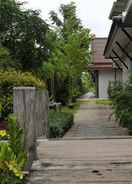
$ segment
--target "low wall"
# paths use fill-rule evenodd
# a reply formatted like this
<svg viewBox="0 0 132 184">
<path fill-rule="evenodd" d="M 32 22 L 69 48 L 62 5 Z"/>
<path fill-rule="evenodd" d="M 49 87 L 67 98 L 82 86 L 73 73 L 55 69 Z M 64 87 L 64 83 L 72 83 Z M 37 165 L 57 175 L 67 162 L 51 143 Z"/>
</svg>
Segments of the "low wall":
<svg viewBox="0 0 132 184">
<path fill-rule="evenodd" d="M 13 97 L 14 95 L 13 102 L 13 108 L 14 112 L 16 115 L 19 126 L 23 129 L 24 133 L 25 145 L 26 150 L 28 154 L 29 164 L 29 168 L 36 155 L 36 138 L 42 136 L 46 138 L 48 133 L 48 93 L 45 89 L 45 91 L 41 90 L 38 90 L 34 87 L 15 87 L 13 91 Z"/>
</svg>

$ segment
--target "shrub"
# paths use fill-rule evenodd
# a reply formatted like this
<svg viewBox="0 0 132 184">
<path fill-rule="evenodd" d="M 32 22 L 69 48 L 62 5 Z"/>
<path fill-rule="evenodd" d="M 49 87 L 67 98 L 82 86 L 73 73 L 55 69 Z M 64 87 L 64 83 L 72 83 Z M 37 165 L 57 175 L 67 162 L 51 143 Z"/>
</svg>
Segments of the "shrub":
<svg viewBox="0 0 132 184">
<path fill-rule="evenodd" d="M 115 81 L 115 82 L 110 81 L 109 84 L 108 88 L 108 92 L 109 98 L 113 100 L 119 95 L 123 88 L 123 83 L 119 81 Z"/>
<path fill-rule="evenodd" d="M 0 182 L 3 184 L 23 184 L 25 179 L 24 176 L 23 172 L 26 162 L 26 153 L 24 152 L 23 135 L 22 131 L 21 129 L 17 127 L 16 119 L 14 115 L 10 115 L 8 119 L 8 128 L 7 132 L 3 132 L 2 136 L 3 135 L 8 135 L 8 141 L 0 141 Z"/>
<path fill-rule="evenodd" d="M 69 113 L 63 112 L 50 111 L 49 114 L 49 138 L 55 138 L 64 136 L 65 132 L 73 125 L 73 114 Z"/>
<path fill-rule="evenodd" d="M 34 86 L 41 89 L 46 87 L 45 86 L 45 85 L 43 81 L 42 81 L 38 78 L 34 76 L 33 75 L 32 73 L 28 72 L 14 71 L 16 70 L 2 71 L 4 70 L 0 71 L 0 85 L 2 89 L 4 88 L 8 88 L 10 89 L 11 87 L 18 86 Z"/>
<path fill-rule="evenodd" d="M 6 130 L 0 130 L 0 140 L 8 140 L 9 136 L 9 135 Z"/>
<path fill-rule="evenodd" d="M 21 160 L 26 161 L 26 154 L 24 150 L 24 142 L 23 131 L 22 129 L 18 127 L 17 123 L 17 119 L 16 119 L 15 115 L 11 114 L 10 116 L 9 114 L 8 121 L 8 128 L 7 132 L 9 136 L 9 140 L 10 146 L 14 152 L 17 158 Z"/>
<path fill-rule="evenodd" d="M 116 118 L 120 123 L 123 127 L 127 127 L 131 132 L 132 128 L 132 83 L 131 76 L 129 80 L 129 81 L 124 84 L 118 83 L 112 83 L 110 87 L 109 85 L 109 95 L 112 101 L 114 113 Z"/>
<path fill-rule="evenodd" d="M 1 70 L 0 73 L 0 104 L 2 105 L 2 109 L 0 106 L 1 114 L 2 117 L 6 117 L 12 112 L 13 94 L 13 87 L 18 86 L 33 86 L 39 89 L 41 89 L 45 88 L 45 86 L 44 82 L 32 75 L 34 74 L 27 72 L 14 71 L 16 70 L 5 71 Z"/>
<path fill-rule="evenodd" d="M 21 163 L 18 163 L 17 158 L 16 160 L 16 156 L 13 151 L 10 147 L 10 145 L 6 142 L 0 142 L 0 180 L 2 184 L 11 184 L 9 183 L 17 184 L 21 184 L 23 179 L 23 172 L 21 170 Z"/>
</svg>

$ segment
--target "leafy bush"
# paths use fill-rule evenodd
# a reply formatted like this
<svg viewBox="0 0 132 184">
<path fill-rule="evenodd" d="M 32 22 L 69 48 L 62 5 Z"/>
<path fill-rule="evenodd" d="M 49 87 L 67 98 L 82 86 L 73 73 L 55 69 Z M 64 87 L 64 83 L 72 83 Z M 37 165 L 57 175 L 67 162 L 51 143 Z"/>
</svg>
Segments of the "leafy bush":
<svg viewBox="0 0 132 184">
<path fill-rule="evenodd" d="M 10 183 L 17 184 L 22 184 L 23 176 L 23 174 L 21 170 L 21 163 L 18 163 L 17 158 L 16 160 L 16 156 L 13 151 L 10 147 L 10 145 L 6 142 L 0 142 L 0 180 L 2 184 L 12 184 Z"/>
<path fill-rule="evenodd" d="M 120 82 L 111 83 L 109 87 L 109 94 L 110 98 L 112 101 L 113 108 L 115 115 L 116 119 L 120 122 L 120 125 L 124 126 L 122 127 L 127 127 L 131 132 L 132 128 L 132 83 L 131 76 L 129 80 L 129 81 L 124 84 Z"/>
<path fill-rule="evenodd" d="M 52 138 L 62 137 L 65 133 L 73 124 L 73 114 L 69 113 L 63 112 L 50 111 L 49 114 L 49 137 Z"/>
<path fill-rule="evenodd" d="M 8 140 L 9 136 L 9 135 L 6 130 L 0 130 L 0 140 Z"/>
<path fill-rule="evenodd" d="M 23 135 L 22 131 L 21 129 L 17 127 L 16 119 L 14 115 L 10 115 L 8 119 L 8 124 L 9 126 L 6 134 L 3 131 L 3 135 L 7 135 L 9 136 L 8 139 L 9 137 L 8 141 L 0 141 L 0 180 L 1 184 L 23 184 L 25 179 L 24 180 L 24 176 L 23 172 L 26 162 L 26 153 L 24 152 Z"/>
<path fill-rule="evenodd" d="M 110 81 L 109 84 L 108 88 L 108 92 L 109 98 L 113 100 L 116 99 L 116 98 L 120 93 L 123 89 L 123 83 L 119 81 L 115 81 L 115 82 Z"/>
<path fill-rule="evenodd" d="M 8 130 L 7 132 L 9 136 L 9 140 L 10 146 L 14 152 L 17 158 L 24 161 L 25 163 L 26 159 L 26 154 L 24 150 L 24 142 L 23 131 L 22 129 L 18 127 L 17 123 L 17 119 L 16 119 L 15 115 L 11 114 L 8 118 Z"/>
<path fill-rule="evenodd" d="M 0 85 L 2 89 L 5 88 L 7 89 L 8 88 L 10 89 L 11 87 L 18 86 L 34 86 L 41 89 L 46 87 L 45 86 L 45 85 L 43 81 L 42 81 L 38 78 L 34 76 L 33 75 L 32 73 L 28 72 L 24 72 L 12 70 L 6 71 L 2 70 L 1 72 L 0 70 Z"/>
<path fill-rule="evenodd" d="M 6 71 L 0 70 L 0 103 L 2 107 L 0 107 L 1 112 L 1 116 L 5 118 L 6 116 L 7 118 L 8 114 L 12 113 L 13 94 L 13 87 L 18 86 L 33 86 L 39 89 L 41 89 L 45 88 L 45 86 L 44 82 L 34 76 L 33 75 L 32 73 L 28 72 L 23 72 L 12 70 Z"/>
</svg>

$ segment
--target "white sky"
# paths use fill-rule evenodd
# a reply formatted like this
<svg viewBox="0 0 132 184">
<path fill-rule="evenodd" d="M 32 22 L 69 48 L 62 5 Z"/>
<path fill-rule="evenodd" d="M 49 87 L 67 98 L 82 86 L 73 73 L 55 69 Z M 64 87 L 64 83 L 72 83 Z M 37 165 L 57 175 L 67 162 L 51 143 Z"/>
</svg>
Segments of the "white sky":
<svg viewBox="0 0 132 184">
<path fill-rule="evenodd" d="M 77 9 L 77 13 L 78 17 L 82 20 L 83 25 L 84 25 L 92 30 L 90 31 L 96 35 L 96 37 L 104 37 L 108 36 L 109 30 L 110 30 L 111 22 L 108 18 L 109 14 L 113 4 L 114 0 L 71 0 L 75 2 L 76 2 Z M 25 5 L 26 7 L 34 9 L 40 9 L 41 11 L 41 15 L 44 19 L 48 19 L 49 15 L 49 13 L 51 10 L 58 11 L 58 9 L 60 6 L 60 4 L 66 4 L 72 1 L 70 0 L 25 0 L 27 1 L 27 5 Z M 24 0 L 20 0 L 22 1 Z"/>
</svg>

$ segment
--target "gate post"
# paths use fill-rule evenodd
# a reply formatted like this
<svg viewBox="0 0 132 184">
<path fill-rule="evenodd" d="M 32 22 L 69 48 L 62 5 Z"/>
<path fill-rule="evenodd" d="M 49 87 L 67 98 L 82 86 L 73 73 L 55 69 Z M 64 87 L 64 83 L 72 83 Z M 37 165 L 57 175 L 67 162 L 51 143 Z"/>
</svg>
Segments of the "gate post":
<svg viewBox="0 0 132 184">
<path fill-rule="evenodd" d="M 30 167 L 32 162 L 36 157 L 36 139 L 41 136 L 47 138 L 48 130 L 48 92 L 45 90 L 38 90 L 34 87 L 15 87 L 13 90 L 13 110 L 17 118 L 18 125 L 22 128 L 24 132 L 24 136 L 25 148 L 28 154 L 29 166 Z"/>
</svg>

